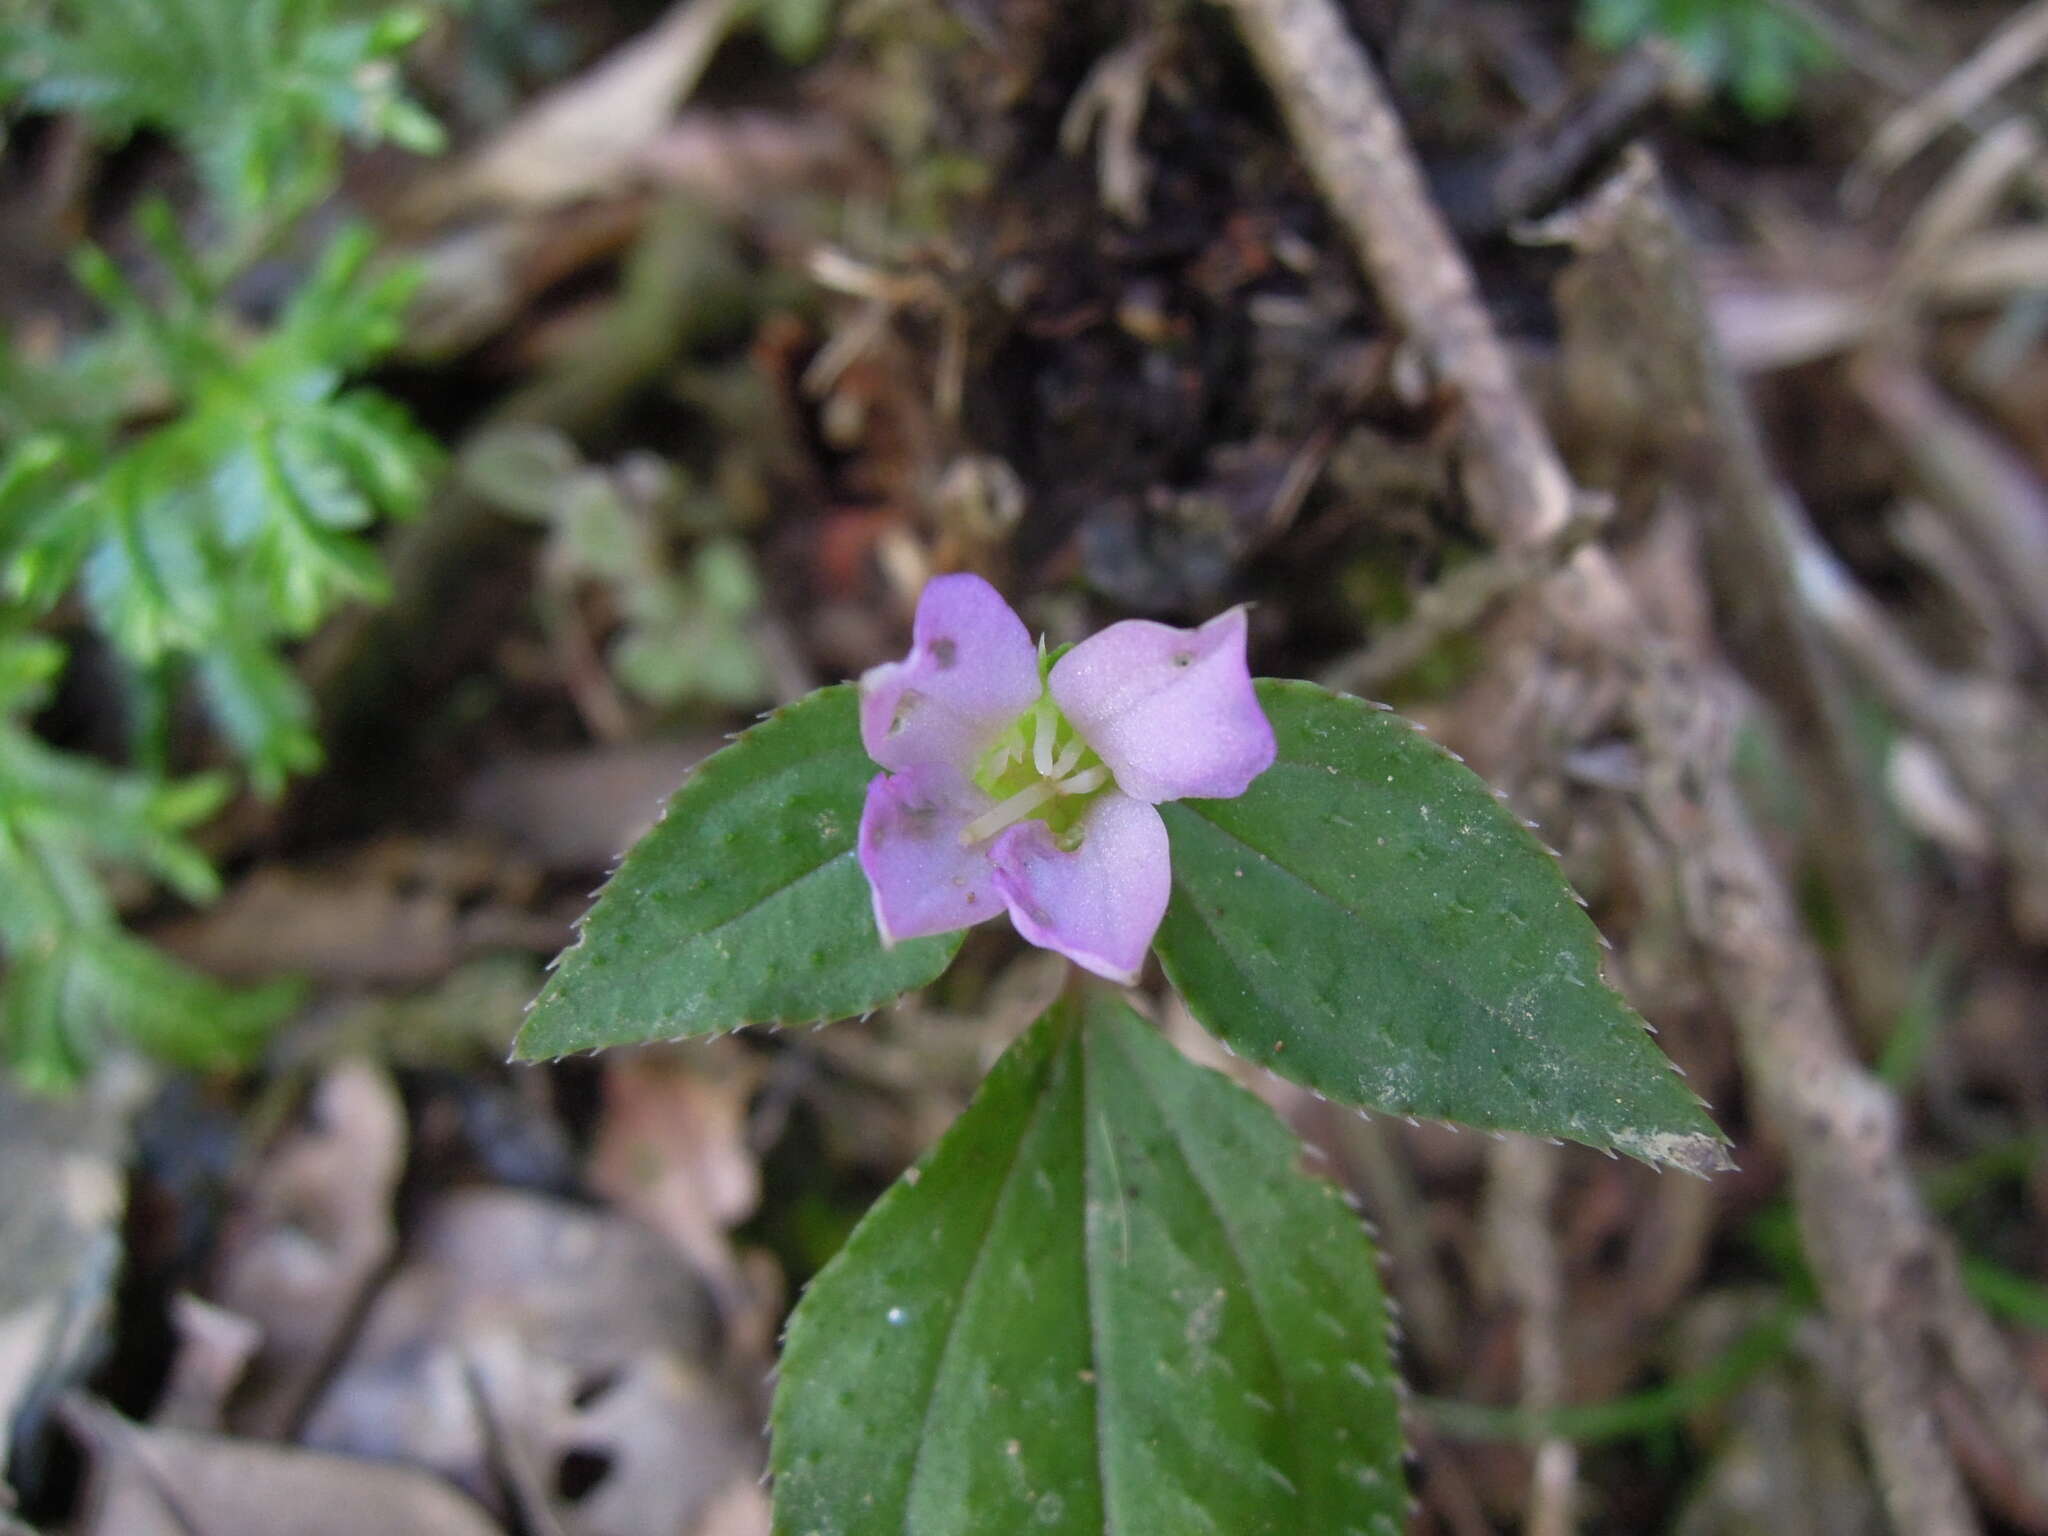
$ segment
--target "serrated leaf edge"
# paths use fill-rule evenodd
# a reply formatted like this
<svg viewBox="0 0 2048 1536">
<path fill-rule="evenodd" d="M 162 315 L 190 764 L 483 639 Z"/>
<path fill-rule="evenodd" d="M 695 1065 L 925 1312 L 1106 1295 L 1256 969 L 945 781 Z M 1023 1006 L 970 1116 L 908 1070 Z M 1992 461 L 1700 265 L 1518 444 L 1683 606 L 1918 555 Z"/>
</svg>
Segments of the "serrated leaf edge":
<svg viewBox="0 0 2048 1536">
<path fill-rule="evenodd" d="M 1561 858 L 1541 837 L 1536 823 L 1513 813 L 1504 793 L 1471 770 L 1461 756 L 1433 738 L 1419 723 L 1394 711 L 1389 705 L 1299 679 L 1260 678 L 1259 688 L 1306 696 L 1346 700 L 1398 718 L 1432 751 L 1471 774 L 1509 813 L 1516 832 L 1529 847 L 1547 858 L 1603 951 L 1612 953 L 1612 944 L 1590 919 L 1588 904 L 1564 874 Z M 1606 1132 L 1604 1140 L 1588 1138 L 1580 1142 L 1609 1154 L 1624 1153 L 1661 1172 L 1666 1166 L 1703 1178 L 1734 1168 L 1729 1137 L 1716 1126 L 1713 1134 L 1662 1132 Z M 1202 1015 L 1178 983 L 1172 961 L 1160 951 L 1161 966 L 1197 1022 L 1235 1058 L 1250 1060 L 1326 1102 L 1369 1118 L 1374 1113 L 1396 1113 L 1413 1125 L 1429 1122 L 1455 1131 L 1465 1125 L 1497 1137 L 1524 1133 L 1475 1116 L 1455 1121 L 1388 1110 L 1334 1097 L 1292 1072 L 1284 1054 L 1258 1059 L 1244 1057 Z M 1595 967 L 1599 984 L 1617 1001 L 1624 1015 L 1650 1038 L 1658 1033 L 1611 980 L 1604 960 Z M 1659 1049 L 1656 1056 L 1694 1105 L 1711 1119 L 1712 1107 L 1690 1084 L 1682 1068 Z M 1259 849 L 1250 850 L 1325 899 L 1344 904 Z M 1200 800 L 1182 803 L 1223 836 L 1241 841 L 1200 812 Z M 1198 919 L 1214 934 L 1208 917 L 1190 904 Z"/>
<path fill-rule="evenodd" d="M 816 1028 L 853 1016 L 865 1017 L 907 993 L 889 990 L 842 1012 L 762 1017 L 725 1029 L 656 1034 L 669 1020 L 650 1022 L 646 1033 L 557 1053 L 528 1055 L 520 1047 L 532 1018 L 557 992 L 557 970 L 584 946 L 589 923 L 599 914 L 614 880 L 636 847 L 667 821 L 679 798 L 708 775 L 732 772 L 740 754 L 759 745 L 752 738 L 797 707 L 837 690 L 850 690 L 856 685 L 842 683 L 825 686 L 758 716 L 754 725 L 727 737 L 725 745 L 708 754 L 687 771 L 681 783 L 666 798 L 654 822 L 633 845 L 615 859 L 585 912 L 574 922 L 574 939 L 547 962 L 548 981 L 524 1009 L 524 1020 L 507 1061 L 514 1064 L 569 1059 L 620 1046 L 719 1039 L 749 1028 L 785 1029 Z M 851 845 L 718 926 L 726 926 L 799 883 L 811 879 L 840 860 L 858 856 Z M 936 936 L 954 941 L 933 980 L 950 965 L 965 937 L 964 933 Z"/>
</svg>

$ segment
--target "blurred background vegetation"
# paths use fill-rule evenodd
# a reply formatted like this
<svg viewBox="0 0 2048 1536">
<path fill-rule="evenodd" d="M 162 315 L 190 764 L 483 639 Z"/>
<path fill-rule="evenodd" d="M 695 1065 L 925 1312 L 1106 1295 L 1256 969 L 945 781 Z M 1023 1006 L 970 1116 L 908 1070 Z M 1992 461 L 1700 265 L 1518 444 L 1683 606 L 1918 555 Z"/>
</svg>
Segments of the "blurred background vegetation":
<svg viewBox="0 0 2048 1536">
<path fill-rule="evenodd" d="M 302 1449 L 423 1465 L 443 1482 L 393 1484 L 382 1529 L 468 1529 L 434 1502 L 449 1481 L 507 1531 L 765 1530 L 753 1475 L 759 1384 L 787 1298 L 961 1102 L 1044 978 L 1001 934 L 981 933 L 941 991 L 856 1028 L 510 1073 L 505 1042 L 592 885 L 698 756 L 762 710 L 891 655 L 929 573 L 982 569 L 1055 641 L 1132 612 L 1184 621 L 1254 598 L 1259 671 L 1313 676 L 1372 657 L 1370 686 L 1473 755 L 1551 836 L 1618 947 L 1619 976 L 1738 1135 L 1749 1126 L 1728 1044 L 1658 881 L 1642 873 L 1625 748 L 1591 740 L 1549 774 L 1488 686 L 1518 633 L 1488 599 L 1441 624 L 1442 594 L 1495 579 L 1450 451 L 1455 410 L 1368 291 L 1221 8 L 1178 0 L 1059 7 L 1048 0 L 439 0 L 3 0 L 0 15 L 0 931 L 1 1170 L 0 1405 L 22 1517 L 89 1531 L 155 1531 L 132 1457 L 269 1450 L 253 1485 L 293 1499 Z M 1640 418 L 1625 338 L 1587 351 L 1543 220 L 1594 186 L 1630 138 L 1657 148 L 1698 241 L 1712 319 L 1812 527 L 1805 568 L 1848 584 L 1888 645 L 1992 714 L 1946 734 L 1841 639 L 1877 888 L 1845 885 L 1827 847 L 1842 818 L 1793 786 L 1782 715 L 1744 739 L 1739 766 L 1884 1074 L 1909 1108 L 1916 1167 L 1969 1248 L 1971 1284 L 2048 1380 L 2042 862 L 2034 745 L 2046 696 L 2048 397 L 2041 6 L 1907 0 L 1353 0 L 1349 19 L 1388 73 L 1427 171 L 1581 476 L 1614 496 L 1605 528 L 1674 625 L 1743 632 L 1740 574 L 1702 595 L 1685 480 Z M 1745 1146 L 1744 1174 L 1697 1190 L 1574 1160 L 1559 1215 L 1570 1301 L 1562 1327 L 1590 1531 L 1879 1529 L 1773 1153 Z M 1417 1420 L 1418 1530 L 1520 1526 L 1528 1425 L 1506 1411 L 1517 1322 L 1485 1233 L 1491 1185 L 1479 1153 L 1439 1130 L 1371 1127 L 1270 1090 L 1379 1218 L 1410 1319 L 1409 1372 L 1443 1408 Z M 2044 1511 L 1955 1409 L 1957 1453 L 2000 1528 L 2048 1532 Z M 512 1344 L 467 1338 L 453 1319 L 480 1294 L 510 1298 Z M 406 1373 L 407 1348 L 466 1360 L 460 1406 Z M 42 1205 L 44 1167 L 96 1168 L 106 1197 Z M 569 1233 L 603 1257 L 580 1290 L 545 1258 Z M 627 1345 L 560 1343 L 588 1323 Z"/>
</svg>

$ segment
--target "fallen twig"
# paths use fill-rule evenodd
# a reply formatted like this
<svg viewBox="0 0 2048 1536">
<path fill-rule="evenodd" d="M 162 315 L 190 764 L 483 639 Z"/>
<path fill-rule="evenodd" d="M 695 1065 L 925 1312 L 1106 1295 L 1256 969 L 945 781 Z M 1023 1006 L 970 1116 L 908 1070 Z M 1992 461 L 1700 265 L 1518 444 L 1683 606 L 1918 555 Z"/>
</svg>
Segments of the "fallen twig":
<svg viewBox="0 0 2048 1536">
<path fill-rule="evenodd" d="M 1366 696 L 1410 670 L 1449 636 L 1473 626 L 1506 599 L 1557 568 L 1600 530 L 1610 510 L 1606 497 L 1579 497 L 1573 513 L 1548 541 L 1497 548 L 1463 566 L 1416 595 L 1409 615 L 1362 649 L 1340 659 L 1324 671 L 1321 682 L 1333 689 Z"/>
<path fill-rule="evenodd" d="M 1574 490 L 1548 434 L 1519 386 L 1511 360 L 1483 311 L 1471 275 L 1425 185 L 1400 122 L 1360 48 L 1331 0 L 1232 0 L 1239 23 L 1312 172 L 1388 305 L 1438 382 L 1456 392 L 1462 409 L 1461 476 L 1487 534 L 1504 546 L 1547 542 L 1572 517 Z"/>
<path fill-rule="evenodd" d="M 1811 829 L 1821 863 L 1848 915 L 1849 977 L 1856 1019 L 1871 1038 L 1889 1029 L 1906 992 L 1907 899 L 1897 873 L 1887 860 L 1883 808 L 1866 773 L 1843 681 L 1801 602 L 1787 525 L 1798 514 L 1777 476 L 1748 400 L 1714 333 L 1687 237 L 1678 224 L 1649 151 L 1637 148 L 1598 192 L 1548 228 L 1579 255 L 1558 286 L 1568 378 L 1577 359 L 1591 354 L 1590 370 L 1618 354 L 1630 357 L 1631 434 L 1645 439 L 1670 477 L 1691 487 L 1704 504 L 1701 523 L 1729 647 L 1771 704 L 1811 803 L 1827 810 Z"/>
<path fill-rule="evenodd" d="M 1843 1326 L 1861 1418 L 1895 1526 L 1916 1536 L 1979 1530 L 1942 1432 L 1933 1394 L 1942 1381 L 1953 1378 L 1981 1405 L 2017 1475 L 2033 1487 L 2048 1479 L 2048 1416 L 1988 1321 L 1965 1293 L 1954 1251 L 1928 1215 L 1906 1169 L 1895 1100 L 1846 1050 L 1817 955 L 1799 936 L 1800 920 L 1731 781 L 1727 762 L 1741 712 L 1738 693 L 1710 673 L 1673 674 L 1674 661 L 1640 670 L 1633 707 L 1650 764 L 1643 797 L 1654 822 L 1672 846 L 1689 925 L 1736 1025 L 1747 1080 L 1763 1114 L 1785 1142 L 1805 1244 L 1831 1315 Z"/>
<path fill-rule="evenodd" d="M 1902 332 L 1910 326 L 1922 292 L 1939 282 L 1957 245 L 1991 223 L 2000 212 L 2008 189 L 2041 152 L 2041 141 L 2030 125 L 2014 117 L 1993 127 L 1969 147 L 1918 206 L 1902 235 L 1900 249 L 1887 282 L 1888 322 Z"/>
<path fill-rule="evenodd" d="M 1873 137 L 1849 176 L 1851 188 L 1869 188 L 1906 163 L 1951 125 L 1971 123 L 1991 98 L 2048 53 L 2048 0 L 2038 0 L 2002 25 L 1974 56 L 1888 118 Z"/>
<path fill-rule="evenodd" d="M 1522 1406 L 1525 1412 L 1538 1418 L 1559 1404 L 1565 1385 L 1565 1364 L 1561 1339 L 1565 1296 L 1560 1259 L 1553 1233 L 1553 1206 L 1559 1175 L 1559 1150 L 1545 1142 L 1513 1137 L 1490 1148 L 1486 1227 L 1495 1285 L 1518 1309 Z M 1535 1444 L 1524 1532 L 1529 1536 L 1569 1536 L 1575 1527 L 1577 1451 L 1569 1440 L 1552 1436 Z"/>
<path fill-rule="evenodd" d="M 1872 349 L 1858 358 L 1849 375 L 1856 392 L 1908 459 L 1932 499 L 1951 514 L 2005 587 L 2008 597 L 2043 651 L 2048 653 L 2048 490 L 2019 455 L 1946 398 L 1911 361 L 1894 353 Z"/>
<path fill-rule="evenodd" d="M 1516 137 L 1485 179 L 1483 193 L 1467 208 L 1450 210 L 1457 233 L 1469 237 L 1501 234 L 1554 202 L 1588 169 L 1616 147 L 1672 88 L 1675 58 L 1666 46 L 1642 43 L 1621 56 L 1588 93 L 1570 103 L 1549 122 Z"/>
<path fill-rule="evenodd" d="M 1896 300 L 1911 299 L 1915 319 L 1998 308 L 2048 289 L 2048 227 L 2031 225 L 1985 230 L 1963 237 L 1943 252 L 1937 265 L 1916 275 L 1915 287 L 1901 289 L 1894 279 L 1848 285 L 1791 284 L 1734 277 L 1714 284 L 1710 297 L 1715 329 L 1733 367 L 1742 375 L 1796 367 L 1861 347 L 1882 327 L 1897 320 Z"/>
<path fill-rule="evenodd" d="M 1801 598 L 1849 662 L 1907 726 L 1931 744 L 1954 781 L 1986 817 L 2013 878 L 2012 904 L 2015 927 L 2031 938 L 2048 937 L 2048 794 L 2048 723 L 2021 693 L 1995 678 L 1950 675 L 1929 665 L 1904 639 L 1833 554 L 1802 520 L 1792 528 Z"/>
<path fill-rule="evenodd" d="M 1730 777 L 1727 757 L 1741 689 L 1711 658 L 1686 659 L 1655 634 L 1611 560 L 1590 546 L 1532 591 L 1561 632 L 1623 678 L 1647 760 L 1645 801 L 1679 859 L 1688 925 L 1733 1019 L 1754 1100 L 1785 1145 L 1806 1240 L 1830 1313 L 1850 1336 L 1859 1411 L 1895 1524 L 1916 1536 L 1968 1536 L 1980 1529 L 1930 1403 L 1929 1389 L 1949 1371 L 1980 1404 L 2021 1477 L 2048 1480 L 2048 1415 L 1989 1324 L 1963 1292 L 1955 1256 L 1926 1213 L 1906 1171 L 1892 1097 L 1849 1053 L 1819 957 Z M 1492 473 L 1473 487 L 1497 542 L 1542 543 L 1568 518 L 1575 492 L 1547 432 L 1519 388 L 1466 269 L 1430 202 L 1382 86 L 1331 0 L 1233 0 L 1233 8 L 1301 148 L 1388 306 L 1444 380 L 1465 398 L 1469 450 Z M 1533 649 L 1513 665 L 1549 666 Z"/>
</svg>

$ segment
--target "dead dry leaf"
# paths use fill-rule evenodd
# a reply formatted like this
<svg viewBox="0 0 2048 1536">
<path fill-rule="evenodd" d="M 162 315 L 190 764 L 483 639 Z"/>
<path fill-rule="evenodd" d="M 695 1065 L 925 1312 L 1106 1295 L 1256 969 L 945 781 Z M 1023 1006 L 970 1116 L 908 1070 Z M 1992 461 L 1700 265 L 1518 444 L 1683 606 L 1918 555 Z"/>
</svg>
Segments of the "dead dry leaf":
<svg viewBox="0 0 2048 1536">
<path fill-rule="evenodd" d="M 264 865 L 253 871 L 207 911 L 156 926 L 149 937 L 187 962 L 227 980 L 254 980 L 292 972 L 340 984 L 402 986 L 434 982 L 476 953 L 512 947 L 551 950 L 563 940 L 558 924 L 526 914 L 536 879 L 531 870 L 482 843 L 393 837 L 367 844 L 345 858 L 315 867 Z"/>
<path fill-rule="evenodd" d="M 538 1356 L 509 1331 L 479 1340 L 468 1361 L 474 1390 L 526 1527 L 574 1536 L 639 1536 L 646 1532 L 691 1532 L 705 1519 L 736 1474 L 751 1487 L 758 1475 L 761 1446 L 712 1377 L 672 1354 L 644 1354 L 614 1376 L 580 1383 L 560 1363 Z"/>
<path fill-rule="evenodd" d="M 171 1319 L 177 1342 L 168 1380 L 150 1418 L 155 1427 L 211 1432 L 221 1428 L 230 1396 L 242 1381 L 264 1338 L 259 1325 L 187 1292 L 172 1298 Z"/>
<path fill-rule="evenodd" d="M 106 1315 L 122 1256 L 118 1226 L 127 1200 L 124 1172 L 131 1122 L 153 1082 L 133 1061 L 115 1060 L 73 1099 L 61 1101 L 25 1096 L 0 1081 L 0 1282 L 0 1473 L 21 1482 L 32 1481 L 37 1467 L 10 1463 L 8 1451 L 29 1446 L 52 1401 L 91 1370 L 104 1347 Z M 8 1498 L 6 1481 L 0 1481 L 0 1504 Z"/>
<path fill-rule="evenodd" d="M 594 748 L 564 753 L 510 755 L 493 759 L 464 789 L 461 801 L 463 818 L 552 871 L 573 873 L 608 869 L 660 816 L 662 807 L 699 761 L 723 744 L 715 738 Z"/>
<path fill-rule="evenodd" d="M 732 25 L 739 0 L 682 0 L 646 31 L 537 101 L 457 167 L 424 181 L 400 213 L 404 222 L 417 226 L 439 224 L 480 209 L 541 211 L 616 191 L 633 172 L 639 153 L 664 130 Z"/>
<path fill-rule="evenodd" d="M 423 1212 L 400 1269 L 378 1294 L 346 1359 L 313 1409 L 303 1439 L 320 1449 L 424 1464 L 494 1505 L 506 1489 L 530 1526 L 550 1520 L 571 1536 L 680 1531 L 740 1466 L 752 1469 L 759 1456 L 753 1404 L 742 1405 L 716 1385 L 709 1366 L 718 1332 L 707 1295 L 666 1241 L 634 1220 L 558 1199 L 501 1189 L 472 1189 L 446 1196 Z"/>
<path fill-rule="evenodd" d="M 772 1524 L 772 1507 L 767 1494 L 754 1479 L 740 1479 L 729 1485 L 704 1512 L 693 1536 L 770 1536 Z"/>
<path fill-rule="evenodd" d="M 395 1245 L 391 1201 L 405 1162 L 406 1124 L 402 1103 L 385 1072 L 358 1058 L 334 1065 L 314 1088 L 303 1122 L 290 1129 L 264 1157 L 229 1219 L 216 1269 L 213 1300 L 261 1328 L 263 1340 L 231 1420 L 236 1430 L 261 1438 L 283 1438 L 297 1422 L 360 1306 L 366 1288 L 388 1263 Z"/>
<path fill-rule="evenodd" d="M 437 1478 L 419 1470 L 178 1430 L 142 1428 L 89 1399 L 71 1398 L 63 1405 L 67 1423 L 88 1446 L 94 1460 L 85 1516 L 78 1528 L 86 1536 L 345 1536 L 389 1536 L 402 1532 L 431 1532 L 435 1536 L 501 1536 L 500 1529 L 471 1502 Z"/>
<path fill-rule="evenodd" d="M 747 1347 L 765 1357 L 775 1323 L 751 1295 L 727 1233 L 754 1212 L 760 1196 L 760 1170 L 747 1138 L 747 1106 L 761 1074 L 755 1057 L 739 1048 L 718 1052 L 700 1047 L 684 1059 L 664 1051 L 612 1052 L 606 1059 L 604 1110 L 587 1173 L 593 1186 L 621 1209 L 664 1235 L 703 1278 L 716 1298 L 729 1329 L 744 1333 Z"/>
</svg>

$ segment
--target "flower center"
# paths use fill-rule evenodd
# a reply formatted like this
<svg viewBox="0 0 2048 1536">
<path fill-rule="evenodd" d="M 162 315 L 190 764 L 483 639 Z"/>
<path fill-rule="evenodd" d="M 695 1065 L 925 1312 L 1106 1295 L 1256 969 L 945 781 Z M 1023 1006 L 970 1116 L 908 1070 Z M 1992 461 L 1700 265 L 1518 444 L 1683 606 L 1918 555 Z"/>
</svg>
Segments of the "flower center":
<svg viewBox="0 0 2048 1536">
<path fill-rule="evenodd" d="M 1047 822 L 1058 840 L 1072 836 L 1087 798 L 1111 783 L 1109 772 L 1058 711 L 1046 689 L 1033 707 L 1013 722 L 975 768 L 974 782 L 997 802 L 960 831 L 962 845 L 981 844 L 1021 821 L 1036 818 Z"/>
</svg>

